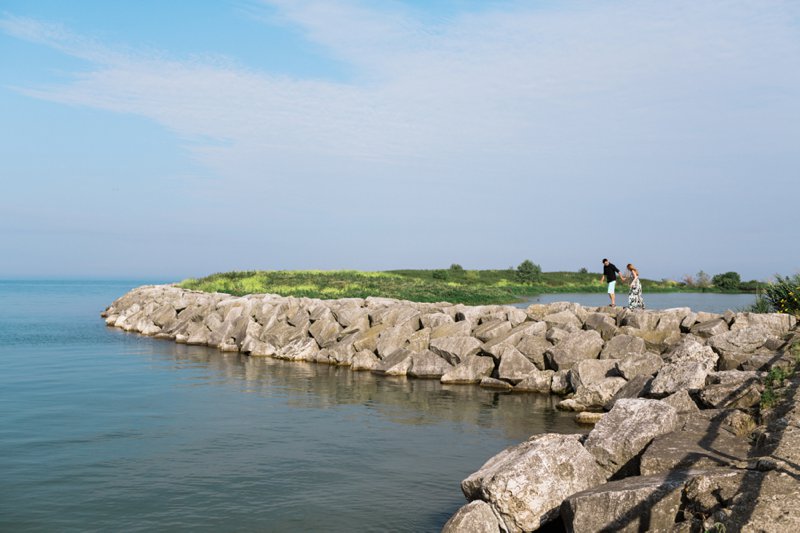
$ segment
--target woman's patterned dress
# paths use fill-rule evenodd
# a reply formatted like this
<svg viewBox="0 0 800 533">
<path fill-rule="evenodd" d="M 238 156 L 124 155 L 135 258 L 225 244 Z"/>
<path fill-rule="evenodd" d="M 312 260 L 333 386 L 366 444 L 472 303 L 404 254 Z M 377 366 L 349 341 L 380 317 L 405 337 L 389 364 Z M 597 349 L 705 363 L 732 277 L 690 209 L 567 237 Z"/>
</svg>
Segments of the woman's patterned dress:
<svg viewBox="0 0 800 533">
<path fill-rule="evenodd" d="M 631 283 L 628 297 L 629 301 L 629 309 L 644 309 L 645 307 L 642 295 L 642 290 L 641 283 L 638 277 L 633 279 Z"/>
</svg>

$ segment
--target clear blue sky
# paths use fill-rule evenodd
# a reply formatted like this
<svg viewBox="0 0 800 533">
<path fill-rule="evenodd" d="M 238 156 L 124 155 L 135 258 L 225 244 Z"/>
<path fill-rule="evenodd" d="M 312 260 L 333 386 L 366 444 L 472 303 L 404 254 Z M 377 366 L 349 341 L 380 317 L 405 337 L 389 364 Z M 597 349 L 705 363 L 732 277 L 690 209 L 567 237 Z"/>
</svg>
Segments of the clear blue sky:
<svg viewBox="0 0 800 533">
<path fill-rule="evenodd" d="M 456 261 L 466 268 L 506 268 L 529 258 L 548 270 L 600 269 L 600 259 L 635 263 L 646 278 L 735 270 L 748 280 L 800 270 L 797 212 L 800 189 L 800 3 L 793 0 L 555 1 L 250 0 L 167 2 L 152 0 L 0 0 L 0 247 L 0 277 L 185 277 L 236 269 L 340 269 L 445 268 Z"/>
</svg>

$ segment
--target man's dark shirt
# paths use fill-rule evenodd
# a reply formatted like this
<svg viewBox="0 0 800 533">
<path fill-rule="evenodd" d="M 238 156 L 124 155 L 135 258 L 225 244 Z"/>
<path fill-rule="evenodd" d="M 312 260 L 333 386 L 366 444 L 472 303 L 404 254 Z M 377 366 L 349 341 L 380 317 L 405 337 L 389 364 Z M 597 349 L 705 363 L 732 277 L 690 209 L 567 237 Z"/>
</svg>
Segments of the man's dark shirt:
<svg viewBox="0 0 800 533">
<path fill-rule="evenodd" d="M 616 281 L 616 274 L 620 271 L 614 264 L 609 262 L 609 265 L 604 265 L 604 269 L 603 271 L 607 281 L 608 282 Z"/>
</svg>

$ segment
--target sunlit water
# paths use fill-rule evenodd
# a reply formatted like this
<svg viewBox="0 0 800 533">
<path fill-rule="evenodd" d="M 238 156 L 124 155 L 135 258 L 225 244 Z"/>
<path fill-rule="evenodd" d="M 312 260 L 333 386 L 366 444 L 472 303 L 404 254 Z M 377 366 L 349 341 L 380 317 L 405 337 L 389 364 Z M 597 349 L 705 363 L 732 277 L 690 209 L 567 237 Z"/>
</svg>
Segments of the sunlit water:
<svg viewBox="0 0 800 533">
<path fill-rule="evenodd" d="M 141 282 L 0 282 L 0 531 L 201 531 L 436 531 L 464 501 L 458 483 L 504 447 L 539 432 L 579 432 L 570 416 L 555 411 L 548 396 L 497 394 L 471 386 L 443 386 L 435 381 L 381 378 L 334 367 L 249 358 L 200 347 L 188 347 L 107 328 L 98 314 L 106 305 Z"/>
</svg>

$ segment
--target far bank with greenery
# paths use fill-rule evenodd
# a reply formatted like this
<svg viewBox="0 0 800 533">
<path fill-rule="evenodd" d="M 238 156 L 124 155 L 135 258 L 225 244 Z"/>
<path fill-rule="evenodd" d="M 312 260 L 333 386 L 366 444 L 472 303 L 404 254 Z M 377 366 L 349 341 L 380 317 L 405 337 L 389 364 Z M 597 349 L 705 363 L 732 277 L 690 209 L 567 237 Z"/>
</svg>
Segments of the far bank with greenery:
<svg viewBox="0 0 800 533">
<path fill-rule="evenodd" d="M 377 272 L 349 271 L 244 271 L 213 274 L 200 279 L 187 279 L 178 284 L 183 288 L 236 295 L 267 293 L 289 296 L 319 298 L 325 299 L 378 296 L 422 302 L 448 302 L 474 305 L 516 302 L 528 297 L 546 293 L 605 292 L 606 284 L 600 282 L 600 273 L 591 273 L 582 268 L 580 272 L 542 272 L 541 267 L 527 259 L 517 267 L 499 270 L 466 270 L 454 263 L 449 269 L 428 270 L 398 270 Z M 711 285 L 701 287 L 671 280 L 641 279 L 645 292 L 695 292 L 699 291 L 720 292 L 721 288 Z"/>
</svg>

